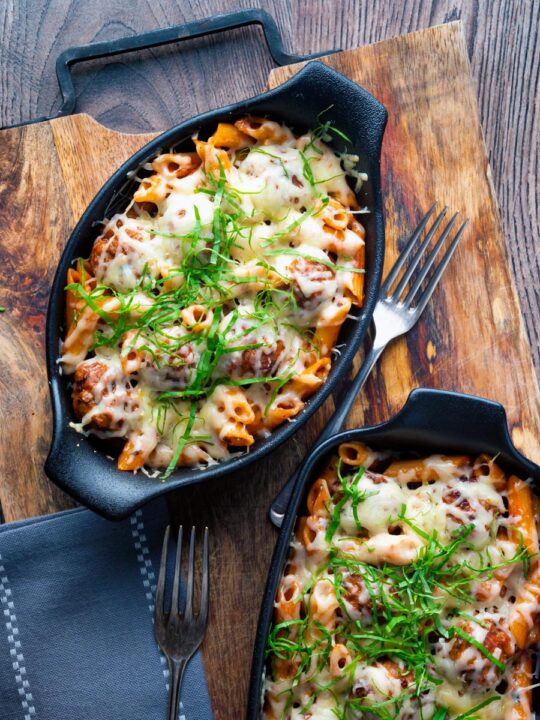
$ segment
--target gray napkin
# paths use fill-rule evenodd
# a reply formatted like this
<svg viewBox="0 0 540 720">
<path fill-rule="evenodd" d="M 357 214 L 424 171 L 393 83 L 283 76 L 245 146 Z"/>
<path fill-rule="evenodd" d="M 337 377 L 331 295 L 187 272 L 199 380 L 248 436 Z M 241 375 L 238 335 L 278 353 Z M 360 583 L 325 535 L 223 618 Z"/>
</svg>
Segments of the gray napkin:
<svg viewBox="0 0 540 720">
<path fill-rule="evenodd" d="M 156 646 L 153 635 L 154 596 L 164 529 L 167 519 L 165 504 L 160 499 L 121 523 L 112 523 L 85 509 L 76 509 L 53 515 L 0 526 L 0 720 L 165 720 L 167 707 L 168 671 L 166 661 Z M 186 720 L 212 720 L 212 714 L 201 656 L 197 652 L 185 672 L 180 717 Z"/>
</svg>

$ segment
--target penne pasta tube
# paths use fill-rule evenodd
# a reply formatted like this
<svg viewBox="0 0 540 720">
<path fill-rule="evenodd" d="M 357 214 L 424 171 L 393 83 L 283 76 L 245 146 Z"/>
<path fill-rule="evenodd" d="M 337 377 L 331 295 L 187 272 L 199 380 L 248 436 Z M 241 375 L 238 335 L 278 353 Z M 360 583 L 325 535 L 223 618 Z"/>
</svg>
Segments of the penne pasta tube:
<svg viewBox="0 0 540 720">
<path fill-rule="evenodd" d="M 219 433 L 219 438 L 229 445 L 236 447 L 246 447 L 252 445 L 255 441 L 253 436 L 242 422 L 234 421 L 228 421 L 230 422 L 225 422 Z"/>
<path fill-rule="evenodd" d="M 331 649 L 329 657 L 329 666 L 331 675 L 336 678 L 341 677 L 343 674 L 344 669 L 351 661 L 351 655 L 344 644 L 338 643 Z"/>
<path fill-rule="evenodd" d="M 200 304 L 194 304 L 183 309 L 181 312 L 182 321 L 186 327 L 194 332 L 202 332 L 209 329 L 211 327 L 213 319 L 213 311 Z"/>
<path fill-rule="evenodd" d="M 286 387 L 287 393 L 295 393 L 301 400 L 305 399 L 315 392 L 323 383 L 326 379 L 330 370 L 331 360 L 327 357 L 322 357 L 303 371 L 298 377 L 291 380 Z"/>
<path fill-rule="evenodd" d="M 335 345 L 341 328 L 340 324 L 331 326 L 318 327 L 315 334 L 315 342 L 319 345 L 321 356 L 327 356 Z"/>
<path fill-rule="evenodd" d="M 440 456 L 437 462 L 428 462 L 424 459 L 396 460 L 389 465 L 384 472 L 386 476 L 395 478 L 400 482 L 408 482 L 416 480 L 423 482 L 431 482 L 441 478 L 443 472 L 449 465 L 458 468 L 466 464 L 469 460 L 468 456 L 462 455 L 454 456 Z"/>
<path fill-rule="evenodd" d="M 517 545 L 522 541 L 530 554 L 534 556 L 538 555 L 538 536 L 533 509 L 533 495 L 530 487 L 527 483 L 512 475 L 508 480 L 507 495 L 508 499 L 510 516 L 516 521 L 516 525 L 511 530 L 511 537 Z"/>
<path fill-rule="evenodd" d="M 215 132 L 208 140 L 214 147 L 238 150 L 248 147 L 253 144 L 254 139 L 234 125 L 229 123 L 219 123 Z"/>
<path fill-rule="evenodd" d="M 324 327 L 333 326 L 339 329 L 347 317 L 351 309 L 352 303 L 350 298 L 345 297 L 341 297 L 328 306 L 321 315 L 321 317 L 317 327 L 316 338 L 319 330 Z"/>
<path fill-rule="evenodd" d="M 311 515 L 328 515 L 328 504 L 330 500 L 330 495 L 326 481 L 324 478 L 319 478 L 311 487 L 307 499 L 306 504 Z"/>
<path fill-rule="evenodd" d="M 335 230 L 345 230 L 352 221 L 352 216 L 341 203 L 334 199 L 331 199 L 322 211 L 321 216 L 324 223 L 329 227 Z"/>
<path fill-rule="evenodd" d="M 274 614 L 276 623 L 296 619 L 300 617 L 300 587 L 298 582 L 294 576 L 289 575 L 284 577 L 278 589 L 275 605 L 275 610 Z"/>
<path fill-rule="evenodd" d="M 61 360 L 64 371 L 68 374 L 75 372 L 77 365 L 84 360 L 93 342 L 96 329 L 102 317 L 90 307 L 86 306 L 81 312 L 76 322 L 73 322 L 62 345 L 62 353 Z M 120 304 L 116 298 L 106 298 L 99 302 L 102 311 L 107 314 L 113 315 L 119 310 Z"/>
<path fill-rule="evenodd" d="M 341 443 L 338 450 L 338 454 L 343 463 L 347 465 L 356 466 L 366 465 L 367 461 L 371 454 L 371 450 L 367 446 L 360 442 L 356 441 L 347 442 Z"/>
<path fill-rule="evenodd" d="M 156 174 L 142 180 L 137 191 L 134 194 L 134 200 L 138 203 L 143 203 L 147 202 L 152 203 L 159 204 L 170 194 L 171 190 L 166 180 L 163 176 Z"/>
<path fill-rule="evenodd" d="M 134 471 L 140 469 L 144 465 L 157 444 L 158 440 L 157 433 L 152 429 L 147 429 L 146 433 L 138 431 L 131 434 L 120 455 L 117 463 L 118 469 L 126 471 Z"/>
<path fill-rule="evenodd" d="M 292 139 L 292 134 L 289 129 L 278 123 L 265 118 L 253 117 L 248 117 L 239 120 L 234 123 L 235 127 L 244 134 L 264 144 L 279 144 L 284 143 Z"/>
<path fill-rule="evenodd" d="M 205 172 L 212 175 L 216 178 L 219 178 L 223 172 L 230 169 L 231 165 L 230 159 L 227 153 L 224 149 L 214 147 L 210 142 L 206 142 L 195 139 L 194 141 L 197 153 L 201 160 L 204 167 Z"/>
<path fill-rule="evenodd" d="M 364 295 L 365 273 L 354 272 L 352 281 L 353 285 L 354 298 L 357 305 L 361 307 L 364 301 Z M 365 266 L 365 246 L 362 246 L 358 252 L 356 260 L 356 267 L 362 270 Z"/>
<path fill-rule="evenodd" d="M 95 279 L 92 274 L 88 263 L 79 258 L 76 268 L 69 268 L 67 272 L 66 285 L 77 284 L 84 284 L 84 290 L 89 293 L 95 284 Z M 66 327 L 69 329 L 73 324 L 77 313 L 84 308 L 84 301 L 78 293 L 73 289 L 66 289 Z"/>
<path fill-rule="evenodd" d="M 495 488 L 500 491 L 506 489 L 507 483 L 507 478 L 505 473 L 489 455 L 485 454 L 480 454 L 475 460 L 473 464 L 473 477 L 489 477 L 490 480 Z"/>
<path fill-rule="evenodd" d="M 179 179 L 187 176 L 194 172 L 200 165 L 201 161 L 197 153 L 193 152 L 187 153 L 168 153 L 158 156 L 152 163 L 152 167 L 155 172 L 168 180 Z"/>
<path fill-rule="evenodd" d="M 331 194 L 333 198 L 340 202 L 344 206 L 354 209 L 358 209 L 358 202 L 356 196 L 352 190 L 352 189 L 347 186 L 342 187 L 344 188 L 334 190 Z"/>
<path fill-rule="evenodd" d="M 524 649 L 528 646 L 529 636 L 536 622 L 540 608 L 540 566 L 536 562 L 528 579 L 521 587 L 518 593 L 514 604 L 511 610 L 509 626 L 512 633 L 519 648 Z"/>
<path fill-rule="evenodd" d="M 304 402 L 300 398 L 296 397 L 290 393 L 286 392 L 279 395 L 274 404 L 271 406 L 262 420 L 265 428 L 271 429 L 296 416 L 301 411 L 304 406 Z"/>
<path fill-rule="evenodd" d="M 326 519 L 316 516 L 300 517 L 297 528 L 297 536 L 309 555 L 314 556 L 323 557 L 327 554 L 327 550 L 322 547 L 324 545 L 323 538 L 326 526 Z"/>
<path fill-rule="evenodd" d="M 324 627 L 331 630 L 335 625 L 336 619 L 336 611 L 339 606 L 335 591 L 335 587 L 330 579 L 322 579 L 315 583 L 310 596 L 310 613 L 312 620 L 317 622 Z"/>
</svg>

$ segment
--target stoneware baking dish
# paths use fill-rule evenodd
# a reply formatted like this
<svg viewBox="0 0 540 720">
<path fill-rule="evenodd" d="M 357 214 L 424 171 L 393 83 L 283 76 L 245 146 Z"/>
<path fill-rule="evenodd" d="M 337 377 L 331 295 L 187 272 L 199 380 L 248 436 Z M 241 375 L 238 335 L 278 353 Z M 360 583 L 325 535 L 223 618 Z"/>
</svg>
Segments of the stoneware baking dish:
<svg viewBox="0 0 540 720">
<path fill-rule="evenodd" d="M 417 389 L 412 391 L 403 409 L 387 422 L 377 426 L 349 430 L 335 435 L 314 449 L 304 461 L 287 510 L 272 559 L 261 607 L 254 649 L 248 705 L 247 720 L 257 720 L 261 717 L 265 663 L 265 649 L 273 612 L 275 595 L 285 564 L 298 513 L 304 509 L 308 492 L 316 473 L 343 442 L 358 440 L 373 448 L 415 453 L 454 453 L 479 454 L 484 452 L 497 457 L 497 462 L 506 472 L 510 471 L 523 478 L 531 478 L 537 486 L 540 481 L 540 468 L 522 455 L 514 446 L 508 430 L 506 412 L 499 403 L 469 395 L 429 389 Z M 533 698 L 538 708 L 538 698 Z"/>
<path fill-rule="evenodd" d="M 290 80 L 276 89 L 242 102 L 197 116 L 167 131 L 145 146 L 120 167 L 98 193 L 77 224 L 62 255 L 53 283 L 48 311 L 46 344 L 47 364 L 53 411 L 53 438 L 45 469 L 51 480 L 79 501 L 109 518 L 123 518 L 152 498 L 180 487 L 237 471 L 272 451 L 288 438 L 308 420 L 346 374 L 367 330 L 378 294 L 384 258 L 384 233 L 381 194 L 380 162 L 381 146 L 387 115 L 385 108 L 367 92 L 340 74 L 319 62 L 311 62 Z M 370 212 L 362 217 L 366 230 L 366 270 L 365 303 L 357 318 L 346 322 L 339 337 L 344 349 L 335 360 L 328 380 L 321 390 L 308 401 L 294 423 L 286 423 L 277 429 L 266 439 L 258 441 L 249 452 L 208 468 L 182 468 L 174 472 L 166 482 L 145 475 L 120 472 L 107 455 L 111 454 L 110 446 L 96 438 L 83 436 L 69 426 L 75 419 L 72 408 L 70 380 L 62 376 L 58 362 L 60 344 L 64 333 L 66 271 L 77 257 L 87 257 L 97 234 L 96 223 L 118 210 L 135 188 L 133 172 L 150 159 L 164 151 L 186 149 L 194 132 L 199 131 L 202 136 L 214 129 L 218 121 L 232 121 L 246 115 L 266 116 L 286 123 L 294 129 L 303 131 L 317 124 L 317 116 L 325 110 L 324 120 L 330 120 L 352 140 L 347 149 L 360 157 L 358 169 L 369 176 L 358 197 L 361 206 L 366 206 Z M 337 136 L 331 144 L 338 153 L 346 149 L 345 142 Z"/>
</svg>

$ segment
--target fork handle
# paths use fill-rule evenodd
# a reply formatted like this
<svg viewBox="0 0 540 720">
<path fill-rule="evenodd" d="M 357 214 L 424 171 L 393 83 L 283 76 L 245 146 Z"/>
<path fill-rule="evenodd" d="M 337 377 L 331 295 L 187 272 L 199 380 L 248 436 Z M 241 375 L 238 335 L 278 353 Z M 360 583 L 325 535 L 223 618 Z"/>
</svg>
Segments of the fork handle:
<svg viewBox="0 0 540 720">
<path fill-rule="evenodd" d="M 169 680 L 169 695 L 168 716 L 168 720 L 178 720 L 180 696 L 184 671 L 188 661 L 185 659 L 177 661 L 173 660 L 169 660 L 169 671 L 170 675 Z"/>
<path fill-rule="evenodd" d="M 370 373 L 387 344 L 377 344 L 375 336 L 374 342 L 359 370 L 351 382 L 349 391 L 335 411 L 315 442 L 315 444 L 320 444 L 342 429 L 353 406 L 357 396 L 363 388 Z M 277 528 L 281 527 L 293 489 L 298 478 L 302 463 L 299 463 L 298 467 L 275 498 L 269 512 L 270 520 Z"/>
</svg>

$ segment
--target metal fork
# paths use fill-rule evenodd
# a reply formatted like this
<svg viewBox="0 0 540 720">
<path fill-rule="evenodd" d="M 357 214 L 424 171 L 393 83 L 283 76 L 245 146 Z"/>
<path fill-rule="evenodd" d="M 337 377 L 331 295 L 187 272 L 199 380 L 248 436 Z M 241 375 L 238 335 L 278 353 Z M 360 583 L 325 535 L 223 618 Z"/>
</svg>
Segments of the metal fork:
<svg viewBox="0 0 540 720">
<path fill-rule="evenodd" d="M 434 238 L 447 212 L 446 206 L 435 219 L 425 237 L 417 247 L 418 242 L 435 208 L 436 202 L 429 210 L 419 224 L 393 266 L 380 290 L 373 316 L 373 343 L 361 367 L 350 383 L 350 388 L 315 443 L 321 443 L 341 430 L 351 410 L 371 371 L 385 348 L 391 341 L 409 331 L 416 323 L 422 314 L 455 250 L 468 222 L 464 221 L 455 234 L 441 260 L 434 270 L 426 287 L 421 292 L 421 287 L 456 223 L 458 213 L 454 214 L 442 231 L 431 251 L 427 252 L 428 247 Z M 299 472 L 300 465 L 273 501 L 269 514 L 272 522 L 276 527 L 281 527 L 288 503 Z M 425 261 L 411 285 L 411 279 L 425 254 Z M 407 267 L 403 268 L 413 249 L 414 253 Z M 399 273 L 404 269 L 403 274 L 398 282 Z"/>
<path fill-rule="evenodd" d="M 196 529 L 192 527 L 189 547 L 188 578 L 187 582 L 185 606 L 183 611 L 179 609 L 179 593 L 182 549 L 183 529 L 181 525 L 178 534 L 174 576 L 170 609 L 166 611 L 164 601 L 170 526 L 165 531 L 155 602 L 154 629 L 156 641 L 167 659 L 170 673 L 169 690 L 168 720 L 177 720 L 182 682 L 184 671 L 189 661 L 202 642 L 206 629 L 208 614 L 209 576 L 208 545 L 208 528 L 204 529 L 202 579 L 200 597 L 200 609 L 196 616 L 193 610 L 195 550 Z"/>
</svg>

